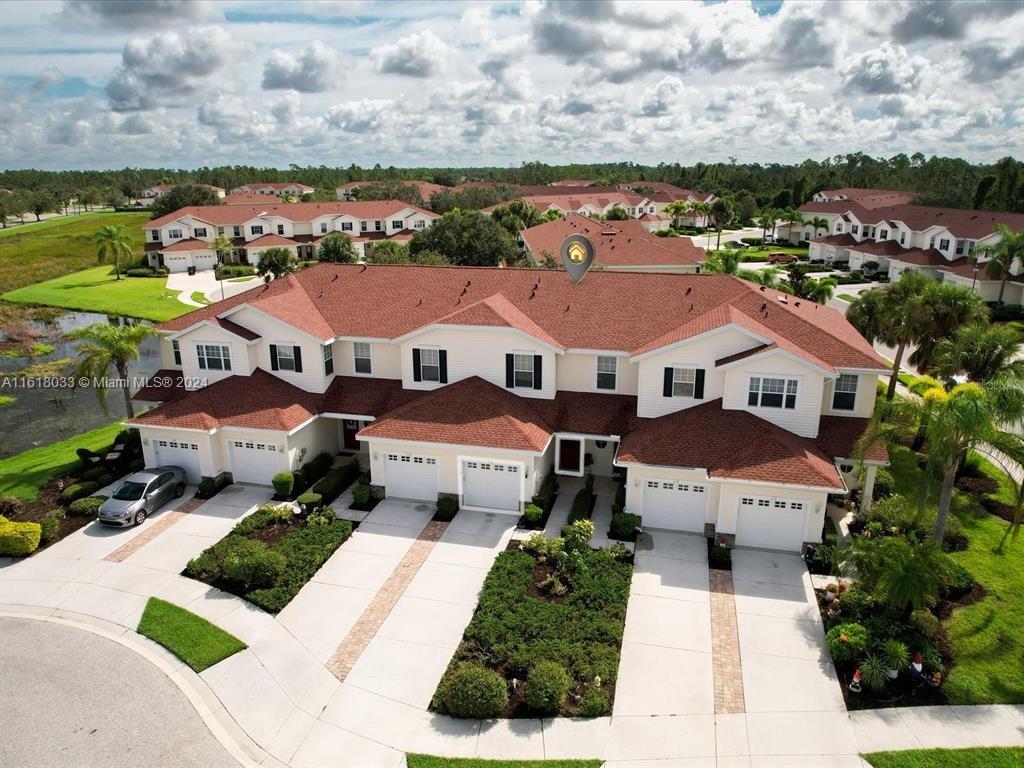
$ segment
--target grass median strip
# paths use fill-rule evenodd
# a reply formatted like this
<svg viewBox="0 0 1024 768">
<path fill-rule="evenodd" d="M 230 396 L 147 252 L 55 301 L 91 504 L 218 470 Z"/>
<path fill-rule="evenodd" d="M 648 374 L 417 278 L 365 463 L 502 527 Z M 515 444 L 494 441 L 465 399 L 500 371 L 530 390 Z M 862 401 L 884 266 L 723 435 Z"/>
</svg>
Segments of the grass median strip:
<svg viewBox="0 0 1024 768">
<path fill-rule="evenodd" d="M 438 757 L 416 754 L 407 754 L 406 761 L 408 768 L 600 768 L 602 761 L 595 759 L 534 760 L 492 760 L 473 758 L 460 758 Z"/>
<path fill-rule="evenodd" d="M 1024 748 L 972 748 L 951 750 L 937 749 L 879 752 L 862 755 L 875 768 L 1017 768 L 1024 763 Z"/>
<path fill-rule="evenodd" d="M 151 596 L 139 623 L 138 632 L 163 646 L 198 673 L 247 647 L 242 641 L 199 616 L 171 603 Z"/>
</svg>

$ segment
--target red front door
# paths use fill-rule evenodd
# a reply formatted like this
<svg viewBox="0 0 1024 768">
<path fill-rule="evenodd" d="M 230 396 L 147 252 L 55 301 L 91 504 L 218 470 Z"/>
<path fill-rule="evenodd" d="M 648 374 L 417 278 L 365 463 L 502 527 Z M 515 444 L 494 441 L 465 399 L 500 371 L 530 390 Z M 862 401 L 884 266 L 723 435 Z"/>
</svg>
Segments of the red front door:
<svg viewBox="0 0 1024 768">
<path fill-rule="evenodd" d="M 581 441 L 569 439 L 559 441 L 559 446 L 558 467 L 559 471 L 576 473 L 580 472 L 581 446 Z"/>
<path fill-rule="evenodd" d="M 360 422 L 347 419 L 343 421 L 343 442 L 345 450 L 359 450 L 359 442 L 355 437 L 360 428 Z"/>
</svg>

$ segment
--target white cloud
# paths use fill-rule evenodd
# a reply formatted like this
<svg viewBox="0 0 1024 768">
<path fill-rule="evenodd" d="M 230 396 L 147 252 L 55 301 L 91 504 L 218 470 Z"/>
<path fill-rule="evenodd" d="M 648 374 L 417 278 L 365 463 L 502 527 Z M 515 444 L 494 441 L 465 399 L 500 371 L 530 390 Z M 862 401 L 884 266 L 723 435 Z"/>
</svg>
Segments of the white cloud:
<svg viewBox="0 0 1024 768">
<path fill-rule="evenodd" d="M 166 26 L 170 18 L 180 23 L 221 17 L 214 5 L 206 0 L 65 0 L 58 18 L 68 26 L 84 24 L 88 26 L 128 29 L 151 29 L 155 26 Z"/>
<path fill-rule="evenodd" d="M 55 67 L 48 67 L 41 71 L 32 86 L 32 91 L 37 94 L 41 94 L 53 86 L 57 85 L 64 81 L 65 77 L 63 72 L 59 69 Z"/>
<path fill-rule="evenodd" d="M 444 71 L 449 48 L 432 30 L 424 30 L 399 39 L 393 44 L 381 45 L 372 49 L 370 57 L 376 71 L 384 74 L 389 73 L 421 78 L 431 77 Z"/>
<path fill-rule="evenodd" d="M 904 47 L 885 43 L 880 47 L 854 57 L 843 72 L 843 83 L 865 94 L 889 94 L 914 90 L 920 83 L 922 75 L 928 66 L 928 61 L 922 57 L 909 55 Z"/>
<path fill-rule="evenodd" d="M 264 89 L 284 89 L 310 93 L 321 92 L 334 89 L 339 83 L 340 77 L 338 52 L 316 39 L 299 56 L 280 49 L 274 49 L 264 66 L 262 85 Z"/>
<path fill-rule="evenodd" d="M 328 111 L 327 122 L 329 126 L 351 133 L 367 133 L 381 129 L 385 123 L 385 119 L 394 112 L 395 104 L 392 100 L 370 99 L 364 99 L 334 106 Z"/>
<path fill-rule="evenodd" d="M 122 62 L 106 86 L 106 92 L 114 111 L 127 111 L 152 108 L 159 104 L 172 104 L 206 84 L 209 78 L 226 67 L 241 46 L 229 32 L 219 27 L 201 27 L 190 30 L 185 34 L 174 32 L 161 32 L 148 38 L 132 39 L 125 45 L 122 55 Z"/>
<path fill-rule="evenodd" d="M 640 113 L 647 117 L 655 117 L 668 114 L 680 100 L 685 89 L 681 80 L 673 76 L 666 76 L 653 87 L 646 89 L 640 100 Z"/>
</svg>

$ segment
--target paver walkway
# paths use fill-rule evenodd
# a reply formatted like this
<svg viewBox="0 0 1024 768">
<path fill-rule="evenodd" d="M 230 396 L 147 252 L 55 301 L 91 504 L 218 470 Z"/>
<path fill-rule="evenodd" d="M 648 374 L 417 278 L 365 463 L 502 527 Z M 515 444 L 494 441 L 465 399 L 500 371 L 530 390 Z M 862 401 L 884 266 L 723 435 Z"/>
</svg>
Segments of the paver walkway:
<svg viewBox="0 0 1024 768">
<path fill-rule="evenodd" d="M 414 577 L 418 572 L 440 537 L 449 525 L 445 522 L 430 521 L 423 529 L 390 576 L 364 611 L 326 666 L 342 683 L 365 649 L 384 623 Z"/>
<path fill-rule="evenodd" d="M 121 562 L 157 537 L 203 503 L 202 499 L 192 498 L 177 504 L 174 509 L 161 510 L 159 518 L 150 520 L 148 525 L 141 532 L 130 541 L 108 554 L 104 559 L 111 562 Z"/>
<path fill-rule="evenodd" d="M 712 568 L 709 573 L 711 595 L 710 596 L 715 709 L 715 714 L 738 714 L 744 712 L 743 682 L 736 612 L 731 572 Z"/>
</svg>

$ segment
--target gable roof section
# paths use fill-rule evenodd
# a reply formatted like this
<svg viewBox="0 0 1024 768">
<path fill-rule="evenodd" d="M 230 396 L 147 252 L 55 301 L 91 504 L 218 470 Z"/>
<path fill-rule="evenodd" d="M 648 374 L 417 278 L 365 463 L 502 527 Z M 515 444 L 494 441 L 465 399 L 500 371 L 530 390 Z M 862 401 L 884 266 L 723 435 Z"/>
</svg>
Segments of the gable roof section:
<svg viewBox="0 0 1024 768">
<path fill-rule="evenodd" d="M 290 431 L 319 413 L 321 396 L 300 389 L 261 369 L 256 369 L 251 376 L 234 375 L 161 405 L 128 421 L 132 425 L 212 430 L 223 426 Z"/>
<path fill-rule="evenodd" d="M 409 209 L 431 219 L 438 218 L 438 214 L 401 201 L 338 201 L 299 203 L 282 203 L 274 197 L 269 195 L 250 204 L 191 206 L 183 208 L 146 223 L 145 228 L 157 228 L 178 220 L 184 216 L 189 215 L 211 224 L 225 226 L 239 225 L 261 216 L 276 216 L 291 221 L 311 221 L 322 216 L 333 216 L 348 215 L 361 219 L 385 219 L 403 210 Z"/>
<path fill-rule="evenodd" d="M 443 325 L 487 326 L 511 328 L 530 336 L 557 350 L 564 350 L 563 346 L 499 292 L 438 319 L 435 324 Z"/>
<path fill-rule="evenodd" d="M 276 234 L 266 234 L 246 243 L 246 248 L 292 247 L 297 245 L 296 241 L 287 238 Z"/>
<path fill-rule="evenodd" d="M 397 339 L 451 315 L 456 306 L 469 305 L 500 293 L 507 303 L 493 300 L 485 311 L 494 311 L 496 303 L 506 307 L 502 321 L 511 323 L 512 307 L 565 349 L 604 349 L 639 354 L 733 323 L 790 351 L 820 366 L 886 369 L 884 362 L 839 312 L 807 301 L 778 302 L 774 292 L 761 292 L 758 286 L 727 275 L 639 273 L 595 270 L 575 285 L 564 271 L 524 269 L 430 267 L 425 266 L 320 264 L 270 282 L 158 325 L 159 330 L 179 331 L 207 319 L 231 316 L 244 304 L 278 318 L 321 340 L 339 337 Z"/>
<path fill-rule="evenodd" d="M 383 416 L 360 431 L 359 436 L 433 443 L 443 443 L 542 453 L 552 436 L 551 429 L 523 398 L 474 376 L 429 392 Z"/>
<path fill-rule="evenodd" d="M 956 238 L 969 239 L 981 239 L 993 233 L 996 224 L 1001 223 L 1016 231 L 1024 229 L 1024 214 L 1003 212 L 890 203 L 878 206 L 867 206 L 862 202 L 849 200 L 832 202 L 810 202 L 800 206 L 799 211 L 806 214 L 823 213 L 839 214 L 852 213 L 863 223 L 876 224 L 883 222 L 900 222 L 913 231 L 923 231 L 933 227 L 947 228 Z"/>
<path fill-rule="evenodd" d="M 205 241 L 197 239 L 190 238 L 188 239 L 180 240 L 166 247 L 157 248 L 164 253 L 184 251 L 211 250 L 211 244 Z"/>
<path fill-rule="evenodd" d="M 621 441 L 618 458 L 619 462 L 679 467 L 706 468 L 710 477 L 793 484 L 841 490 L 845 487 L 833 463 L 813 440 L 797 436 L 746 411 L 722 409 L 720 399 L 644 422 Z"/>
</svg>

